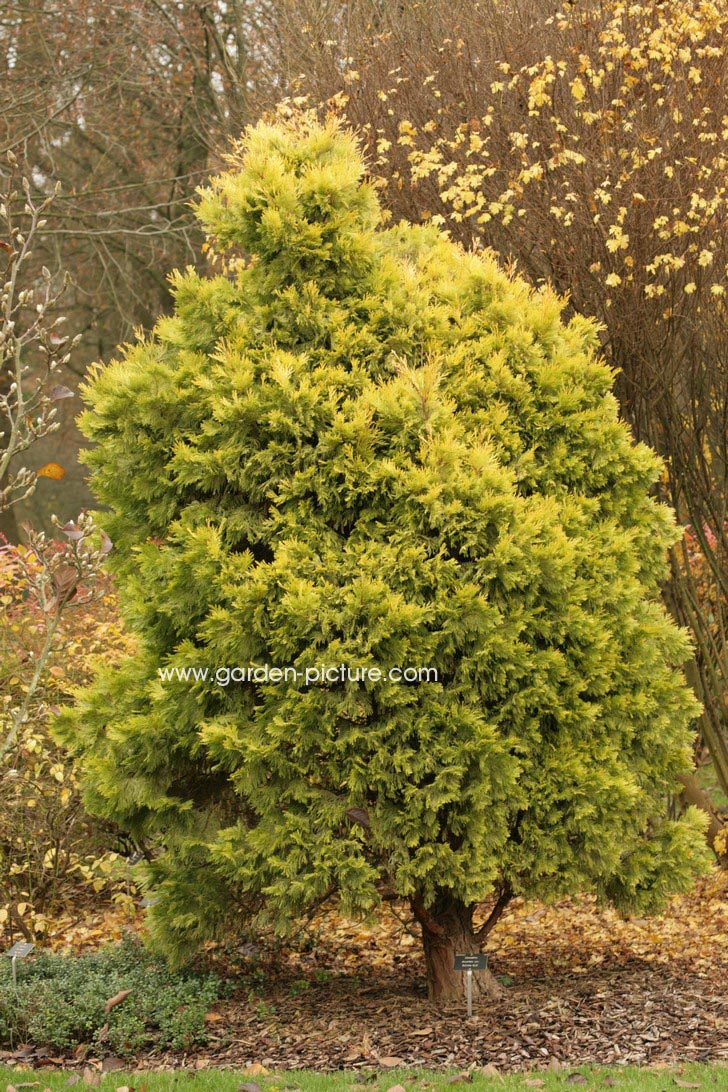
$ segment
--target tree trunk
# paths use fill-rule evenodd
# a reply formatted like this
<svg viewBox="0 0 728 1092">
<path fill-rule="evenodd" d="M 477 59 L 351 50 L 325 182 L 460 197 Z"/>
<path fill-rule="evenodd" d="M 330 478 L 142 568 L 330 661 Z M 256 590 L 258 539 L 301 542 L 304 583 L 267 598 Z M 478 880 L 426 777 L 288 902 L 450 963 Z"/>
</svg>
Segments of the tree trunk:
<svg viewBox="0 0 728 1092">
<path fill-rule="evenodd" d="M 699 720 L 699 728 L 712 758 L 716 775 L 723 791 L 728 794 L 728 733 L 726 729 L 725 703 L 722 699 L 725 675 L 721 678 L 716 670 L 712 674 L 706 667 L 703 671 L 696 657 L 686 664 L 686 679 L 703 705 L 703 712 Z M 693 632 L 696 633 L 696 627 L 692 626 Z M 707 681 L 702 677 L 708 675 Z M 711 680 L 714 685 L 710 686 Z"/>
<path fill-rule="evenodd" d="M 466 973 L 454 969 L 455 954 L 473 954 L 481 951 L 481 942 L 473 928 L 473 915 L 475 907 L 466 905 L 448 893 L 443 893 L 430 908 L 426 909 L 420 899 L 414 898 L 411 903 L 414 914 L 421 926 L 426 967 L 429 999 L 438 1003 L 464 1000 L 466 991 Z M 484 996 L 494 1000 L 502 995 L 502 989 L 490 970 L 482 972 L 473 972 L 473 997 Z"/>
</svg>

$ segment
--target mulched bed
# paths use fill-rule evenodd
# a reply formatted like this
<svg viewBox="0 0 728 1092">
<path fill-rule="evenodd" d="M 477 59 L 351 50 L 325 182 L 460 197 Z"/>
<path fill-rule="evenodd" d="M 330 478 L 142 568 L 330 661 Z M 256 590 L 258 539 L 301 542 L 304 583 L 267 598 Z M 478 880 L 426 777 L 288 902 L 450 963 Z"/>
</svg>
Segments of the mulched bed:
<svg viewBox="0 0 728 1092">
<path fill-rule="evenodd" d="M 587 1063 L 648 1064 L 694 1060 L 728 1060 L 728 875 L 716 873 L 685 897 L 673 901 L 667 914 L 655 919 L 625 921 L 588 898 L 565 900 L 551 907 L 516 902 L 489 944 L 493 973 L 511 978 L 503 999 L 496 1002 L 476 1001 L 472 1020 L 468 1022 L 464 1003 L 443 1012 L 427 1002 L 419 937 L 407 928 L 404 910 L 396 907 L 370 928 L 341 921 L 334 912 L 319 916 L 296 953 L 289 951 L 272 960 L 263 986 L 254 998 L 218 1006 L 222 1020 L 213 1024 L 218 1049 L 206 1052 L 211 1065 L 260 1063 L 269 1068 L 355 1069 L 401 1061 L 409 1065 L 468 1067 L 491 1064 L 502 1070 Z"/>
<path fill-rule="evenodd" d="M 275 1006 L 275 1015 L 261 1018 L 251 1003 L 232 1003 L 219 1011 L 224 1017 L 217 1050 L 208 1052 L 210 1065 L 260 1063 L 269 1068 L 353 1069 L 382 1064 L 465 1067 L 492 1064 L 501 1070 L 524 1069 L 547 1064 L 553 1059 L 570 1066 L 589 1062 L 629 1064 L 728 1059 L 728 996 L 725 989 L 692 974 L 679 975 L 635 961 L 622 968 L 596 970 L 587 976 L 568 973 L 548 979 L 526 979 L 510 987 L 503 1001 L 477 1005 L 469 1022 L 461 1005 L 442 1013 L 423 999 L 424 986 L 399 973 L 354 989 L 347 978 L 311 986 L 303 996 L 293 998 L 282 990 L 266 992 L 265 1003 Z"/>
<path fill-rule="evenodd" d="M 467 1020 L 464 1003 L 442 1011 L 427 1002 L 420 944 L 407 925 L 401 906 L 368 927 L 340 919 L 333 910 L 320 913 L 288 947 L 247 945 L 215 957 L 228 973 L 239 971 L 242 985 L 236 998 L 217 1004 L 208 1017 L 210 1044 L 192 1054 L 149 1054 L 135 1061 L 136 1068 L 255 1066 L 258 1072 L 274 1069 L 360 1070 L 401 1065 L 466 1069 L 492 1065 L 502 1071 L 587 1063 L 646 1064 L 728 1060 L 728 875 L 713 875 L 658 919 L 623 921 L 611 911 L 599 911 L 591 899 L 564 900 L 552 907 L 517 902 L 491 940 L 491 966 L 496 976 L 509 976 L 504 998 L 494 1002 L 476 999 L 473 1019 Z M 88 1066 L 93 1053 L 81 1048 L 71 1059 L 54 1058 L 46 1051 L 29 1049 L 10 1058 L 25 1065 L 72 1064 Z M 105 1059 L 105 1070 L 123 1064 L 117 1059 Z"/>
</svg>

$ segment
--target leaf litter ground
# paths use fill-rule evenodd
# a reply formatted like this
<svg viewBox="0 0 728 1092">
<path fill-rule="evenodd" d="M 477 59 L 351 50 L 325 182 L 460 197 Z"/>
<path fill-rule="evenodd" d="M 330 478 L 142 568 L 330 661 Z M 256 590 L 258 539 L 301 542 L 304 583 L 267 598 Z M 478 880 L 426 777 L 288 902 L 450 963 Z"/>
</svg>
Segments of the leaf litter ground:
<svg viewBox="0 0 728 1092">
<path fill-rule="evenodd" d="M 219 970 L 241 977 L 245 984 L 232 999 L 221 1002 L 208 1015 L 210 1044 L 193 1054 L 150 1054 L 138 1059 L 137 1066 L 257 1066 L 267 1069 L 364 1070 L 373 1067 L 481 1068 L 490 1064 L 501 1071 L 586 1064 L 650 1065 L 693 1061 L 728 1061 L 728 872 L 716 872 L 687 895 L 673 900 L 664 916 L 623 921 L 614 911 L 598 910 L 592 898 L 567 899 L 550 906 L 517 900 L 490 939 L 490 966 L 508 987 L 498 1002 L 476 1001 L 473 1019 L 466 1019 L 463 1003 L 440 1011 L 427 1001 L 421 947 L 402 907 L 386 908 L 367 925 L 342 919 L 333 909 L 323 908 L 288 945 L 250 943 L 210 955 Z M 118 917 L 59 929 L 54 946 L 88 947 L 119 933 L 124 925 Z M 30 1048 L 8 1060 L 47 1066 L 50 1052 Z M 81 1048 L 73 1060 L 86 1066 L 94 1051 Z"/>
</svg>

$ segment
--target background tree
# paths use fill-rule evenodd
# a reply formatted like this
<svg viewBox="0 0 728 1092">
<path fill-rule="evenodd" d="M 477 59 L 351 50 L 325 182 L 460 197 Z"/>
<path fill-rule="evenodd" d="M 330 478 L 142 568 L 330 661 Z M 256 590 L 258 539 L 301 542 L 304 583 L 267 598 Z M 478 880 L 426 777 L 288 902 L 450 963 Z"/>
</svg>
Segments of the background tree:
<svg viewBox="0 0 728 1092">
<path fill-rule="evenodd" d="M 69 362 L 80 337 L 70 339 L 61 331 L 65 318 L 57 314 L 56 308 L 68 284 L 67 274 L 60 273 L 56 277 L 44 266 L 34 282 L 31 270 L 33 249 L 47 221 L 46 217 L 56 195 L 52 194 L 39 203 L 32 200 L 28 178 L 12 177 L 18 160 L 9 152 L 9 185 L 0 192 L 0 223 L 3 237 L 0 241 L 0 263 L 3 267 L 3 282 L 0 294 L 0 373 L 1 377 L 0 414 L 2 448 L 0 452 L 0 514 L 30 497 L 36 489 L 39 477 L 61 478 L 65 472 L 61 466 L 50 464 L 35 471 L 25 466 L 17 466 L 17 459 L 57 428 L 58 403 L 74 396 L 73 392 L 61 384 L 52 382 Z"/>
<path fill-rule="evenodd" d="M 99 639 L 100 626 L 89 605 L 102 598 L 108 611 L 113 600 L 100 568 L 111 543 L 105 535 L 96 535 L 92 517 L 86 513 L 61 528 L 61 542 L 23 524 L 28 546 L 9 545 L 0 536 L 0 790 L 4 804 L 0 827 L 0 930 L 29 939 L 47 927 L 46 911 L 62 896 L 85 886 L 81 879 L 107 887 L 95 866 L 109 864 L 98 825 L 84 814 L 69 761 L 47 735 L 48 707 L 65 693 L 61 681 L 78 683 L 88 677 L 86 658 Z M 71 390 L 57 381 L 79 346 L 80 336 L 67 334 L 61 307 L 69 282 L 67 274 L 41 266 L 35 275 L 34 250 L 53 215 L 56 190 L 40 202 L 33 195 L 29 178 L 20 177 L 15 155 L 9 152 L 5 186 L 0 194 L 0 268 L 0 373 L 3 392 L 0 396 L 0 516 L 31 497 L 44 477 L 56 485 L 66 474 L 61 464 L 30 465 L 36 448 L 59 427 L 58 408 L 73 398 Z M 112 655 L 121 637 L 110 616 L 104 628 L 106 656 Z M 83 622 L 69 621 L 69 614 L 83 614 Z"/>
<path fill-rule="evenodd" d="M 89 809 L 162 846 L 148 873 L 156 897 L 150 923 L 157 941 L 178 959 L 206 939 L 265 920 L 284 930 L 315 903 L 336 895 L 345 913 L 366 913 L 386 893 L 408 900 L 422 931 L 431 997 L 453 997 L 463 986 L 453 971 L 453 952 L 477 950 L 514 894 L 552 896 L 586 888 L 624 908 L 655 909 L 671 891 L 686 889 L 703 864 L 701 817 L 691 809 L 679 822 L 664 818 L 664 798 L 690 764 L 690 725 L 697 707 L 677 667 L 689 648 L 658 600 L 667 547 L 679 537 L 669 510 L 648 495 L 661 464 L 618 420 L 610 369 L 595 358 L 596 328 L 581 317 L 561 323 L 562 302 L 500 272 L 492 260 L 464 253 L 436 229 L 399 225 L 386 231 L 355 140 L 332 122 L 324 127 L 295 116 L 284 126 L 251 129 L 226 172 L 201 197 L 198 215 L 230 272 L 210 279 L 189 270 L 174 277 L 175 312 L 86 385 L 83 428 L 96 447 L 87 456 L 117 549 L 111 556 L 125 608 L 140 642 L 139 653 L 99 679 L 59 721 L 59 735 L 79 757 Z M 233 665 L 295 666 L 298 678 L 225 687 L 212 681 L 217 667 Z M 320 664 L 380 668 L 382 678 L 305 683 Z M 387 673 L 408 664 L 436 667 L 439 680 L 404 686 Z M 485 921 L 474 917 L 488 899 Z"/>
<path fill-rule="evenodd" d="M 11 149 L 26 166 L 33 199 L 40 203 L 58 182 L 61 187 L 52 215 L 35 240 L 32 269 L 38 278 L 43 264 L 53 271 L 62 264 L 73 273 L 63 304 L 70 323 L 82 341 L 61 381 L 74 390 L 91 361 L 106 357 L 140 325 L 147 328 L 171 305 L 165 270 L 193 261 L 202 241 L 189 205 L 194 190 L 243 126 L 281 93 L 270 5 L 263 0 L 177 3 L 166 0 L 66 0 L 41 4 L 20 0 L 0 12 L 0 155 Z M 35 449 L 36 465 L 55 460 L 67 468 L 61 515 L 67 519 L 90 501 L 75 455 L 80 441 L 70 414 L 60 417 L 61 429 Z M 17 511 L 50 529 L 51 495 L 42 488 Z M 15 542 L 20 537 L 10 511 L 0 518 L 0 529 Z"/>
<path fill-rule="evenodd" d="M 605 359 L 619 371 L 615 387 L 624 419 L 666 462 L 657 490 L 689 528 L 701 557 L 699 580 L 683 539 L 671 551 L 671 579 L 664 592 L 674 617 L 692 630 L 697 652 L 689 675 L 704 708 L 700 726 L 724 792 L 728 794 L 728 613 L 728 324 L 725 305 L 728 262 L 726 79 L 725 47 L 728 13 L 724 0 L 694 6 L 673 0 L 661 4 L 577 3 L 558 13 L 544 1 L 387 5 L 365 0 L 347 6 L 309 1 L 286 8 L 291 65 L 314 102 L 334 98 L 344 116 L 366 135 L 368 151 L 387 184 L 383 200 L 396 216 L 440 221 L 464 246 L 491 247 L 507 262 L 514 260 L 532 284 L 548 283 L 569 299 L 568 311 L 598 318 Z M 685 787 L 691 799 L 700 799 L 698 784 L 690 778 Z"/>
</svg>

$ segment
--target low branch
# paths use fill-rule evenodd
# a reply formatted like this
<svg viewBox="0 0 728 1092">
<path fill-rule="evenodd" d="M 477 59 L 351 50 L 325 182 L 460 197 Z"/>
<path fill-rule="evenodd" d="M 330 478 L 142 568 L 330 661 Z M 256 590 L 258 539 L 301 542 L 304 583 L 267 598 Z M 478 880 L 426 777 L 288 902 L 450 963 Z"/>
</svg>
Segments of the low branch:
<svg viewBox="0 0 728 1092">
<path fill-rule="evenodd" d="M 413 914 L 424 930 L 432 936 L 441 937 L 445 937 L 445 931 L 436 921 L 425 907 L 420 895 L 416 895 L 409 899 Z"/>
<path fill-rule="evenodd" d="M 483 925 L 479 928 L 475 934 L 476 939 L 480 941 L 484 940 L 490 933 L 502 916 L 505 910 L 514 896 L 509 886 L 506 886 L 496 902 L 490 914 Z"/>
</svg>

